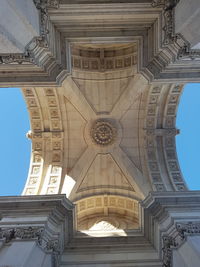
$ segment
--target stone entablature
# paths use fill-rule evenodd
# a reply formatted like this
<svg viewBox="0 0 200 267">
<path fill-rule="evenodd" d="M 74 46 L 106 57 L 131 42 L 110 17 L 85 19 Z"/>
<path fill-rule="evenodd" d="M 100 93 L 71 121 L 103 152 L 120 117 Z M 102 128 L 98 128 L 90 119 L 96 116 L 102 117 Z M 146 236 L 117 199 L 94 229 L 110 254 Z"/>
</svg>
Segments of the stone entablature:
<svg viewBox="0 0 200 267">
<path fill-rule="evenodd" d="M 162 251 L 163 249 L 163 267 L 172 267 L 173 265 L 173 252 L 176 248 L 176 250 L 185 242 L 187 242 L 187 237 L 190 236 L 196 236 L 200 234 L 200 222 L 198 221 L 189 222 L 191 221 L 187 222 L 184 222 L 176 223 L 176 228 L 175 226 L 176 232 L 172 234 L 174 235 L 164 235 L 162 236 L 163 246 Z"/>
<path fill-rule="evenodd" d="M 179 267 L 179 265 L 173 265 L 173 262 L 181 262 L 182 265 L 184 261 L 187 267 L 191 265 L 187 265 L 184 258 L 188 258 L 190 263 L 190 257 L 185 250 L 184 254 L 181 252 L 177 258 L 178 251 L 184 244 L 188 242 L 188 237 L 198 237 L 200 232 L 200 218 L 199 214 L 200 206 L 200 196 L 199 191 L 186 191 L 184 192 L 164 192 L 160 193 L 158 192 L 152 193 L 143 201 L 142 206 L 144 209 L 144 219 L 145 225 L 144 232 L 146 232 L 146 237 L 149 238 L 159 252 L 161 257 L 163 261 L 163 267 L 173 267 L 171 266 Z M 194 251 L 196 251 L 193 246 L 192 250 L 194 254 L 193 255 L 195 259 L 199 257 Z M 196 263 L 192 266 L 199 267 Z M 192 245 L 195 246 L 195 241 Z"/>
<path fill-rule="evenodd" d="M 40 34 L 34 37 L 24 48 L 24 53 L 8 53 L 0 55 L 0 82 L 1 86 L 12 85 L 24 86 L 41 85 L 41 83 L 46 86 L 60 84 L 71 72 L 72 67 L 92 71 L 95 69 L 99 71 L 109 70 L 115 70 L 133 66 L 137 63 L 138 71 L 144 75 L 150 81 L 156 81 L 167 82 L 170 78 L 173 82 L 198 81 L 199 62 L 200 54 L 199 49 L 192 49 L 189 41 L 181 34 L 175 31 L 175 10 L 176 6 L 182 7 L 177 0 L 169 1 L 145 1 L 139 3 L 135 1 L 119 3 L 120 2 L 103 2 L 93 1 L 92 5 L 81 1 L 78 5 L 69 1 L 60 2 L 34 0 L 35 10 L 40 18 Z M 79 47 L 83 44 L 95 44 L 132 44 L 133 47 L 137 47 L 137 51 L 131 56 L 125 56 L 110 60 L 105 55 L 105 50 L 102 50 L 99 60 L 92 61 L 88 58 L 80 57 L 80 53 L 73 54 L 73 47 Z M 145 21 L 143 17 L 148 17 Z M 71 55 L 73 58 L 71 62 Z"/>
<path fill-rule="evenodd" d="M 133 65 L 137 65 L 137 48 L 136 44 L 126 44 L 124 45 L 122 44 L 118 46 L 114 44 L 106 45 L 91 45 L 82 45 L 72 46 L 72 68 L 76 69 L 80 69 L 84 71 L 90 71 L 94 72 L 101 71 L 99 72 L 106 71 L 112 71 L 132 67 Z"/>
<path fill-rule="evenodd" d="M 74 206 L 62 194 L 52 197 L 47 196 L 25 197 L 0 197 L 0 214 L 1 218 L 0 223 L 0 244 L 1 248 L 0 255 L 0 263 L 6 266 L 35 266 L 35 265 L 43 267 L 59 267 L 60 258 L 65 246 L 73 236 L 73 223 Z M 8 246 L 11 252 L 5 255 L 3 249 Z M 13 257 L 12 253 L 18 254 L 18 257 Z M 31 255 L 35 255 L 35 260 L 31 259 Z"/>
<path fill-rule="evenodd" d="M 193 237 L 199 240 L 200 226 L 200 191 L 194 191 L 192 192 L 173 192 L 151 193 L 141 204 L 141 208 L 139 212 L 139 217 L 141 228 L 134 231 L 116 232 L 114 226 L 115 222 L 105 217 L 101 224 L 97 224 L 95 230 L 90 231 L 76 232 L 75 219 L 73 216 L 73 206 L 63 195 L 14 197 L 0 197 L 0 204 L 1 217 L 0 224 L 0 256 L 1 264 L 8 266 L 18 265 L 26 267 L 28 266 L 23 264 L 23 258 L 32 267 L 31 262 L 31 253 L 38 255 L 35 259 L 35 263 L 40 258 L 45 260 L 37 265 L 37 267 L 62 267 L 75 265 L 80 266 L 85 265 L 89 266 L 109 264 L 129 266 L 136 264 L 143 267 L 171 267 L 174 261 L 177 265 L 177 251 L 186 244 L 190 245 Z M 32 252 L 24 254 L 22 250 L 17 259 L 12 257 L 12 253 L 17 252 L 23 246 L 30 248 Z M 98 237 L 92 236 L 92 232 L 97 231 L 105 226 L 104 236 Z M 193 258 L 198 258 L 193 246 Z M 196 260 L 192 267 L 198 267 L 199 262 Z M 6 257 L 1 252 L 6 248 Z M 188 255 L 181 254 L 183 258 Z M 98 258 L 93 256 L 98 254 Z"/>
</svg>

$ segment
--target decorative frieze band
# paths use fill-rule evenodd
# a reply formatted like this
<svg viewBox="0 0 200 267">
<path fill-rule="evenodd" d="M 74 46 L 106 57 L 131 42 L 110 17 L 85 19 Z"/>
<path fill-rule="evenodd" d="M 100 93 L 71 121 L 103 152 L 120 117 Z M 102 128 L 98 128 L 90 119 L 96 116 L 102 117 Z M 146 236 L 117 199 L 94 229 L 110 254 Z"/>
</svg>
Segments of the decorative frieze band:
<svg viewBox="0 0 200 267">
<path fill-rule="evenodd" d="M 112 71 L 126 68 L 130 68 L 132 66 L 137 64 L 137 48 L 136 44 L 132 44 L 131 46 L 129 45 L 122 48 L 114 48 L 110 49 L 97 47 L 94 49 L 95 48 L 91 48 L 75 47 L 77 46 L 72 47 L 72 67 L 75 69 L 80 69 L 86 71 Z"/>
<path fill-rule="evenodd" d="M 6 228 L 0 229 L 0 239 L 5 239 L 6 244 L 7 243 L 14 239 L 36 239 L 38 242 L 39 244 L 41 241 L 42 235 L 44 231 L 44 228 L 40 227 L 31 227 L 25 228 L 19 227 L 21 228 Z"/>
<path fill-rule="evenodd" d="M 135 56 L 129 55 L 131 56 L 115 57 L 101 60 L 97 58 L 87 58 L 75 56 L 73 54 L 72 59 L 72 67 L 75 69 L 81 69 L 85 71 L 110 71 L 122 69 L 126 68 L 130 68 L 132 66 L 137 64 L 136 54 Z"/>
<path fill-rule="evenodd" d="M 49 239 L 49 237 L 45 236 L 45 231 L 44 227 L 19 227 L 15 228 L 0 228 L 0 239 L 6 240 L 5 241 L 6 243 L 10 242 L 13 240 L 36 240 L 39 246 L 45 250 L 46 251 L 59 251 L 59 243 L 58 239 Z"/>
<path fill-rule="evenodd" d="M 45 230 L 44 227 L 18 227 L 16 228 L 0 228 L 0 239 L 4 240 L 5 243 L 8 243 L 14 240 L 28 241 L 32 240 L 37 242 L 38 246 L 42 248 L 45 252 L 50 253 L 52 253 L 52 257 L 53 265 L 54 267 L 58 267 L 59 265 L 59 256 L 61 252 L 61 248 L 60 247 L 58 238 L 54 239 L 50 238 L 49 236 L 45 234 Z"/>
</svg>

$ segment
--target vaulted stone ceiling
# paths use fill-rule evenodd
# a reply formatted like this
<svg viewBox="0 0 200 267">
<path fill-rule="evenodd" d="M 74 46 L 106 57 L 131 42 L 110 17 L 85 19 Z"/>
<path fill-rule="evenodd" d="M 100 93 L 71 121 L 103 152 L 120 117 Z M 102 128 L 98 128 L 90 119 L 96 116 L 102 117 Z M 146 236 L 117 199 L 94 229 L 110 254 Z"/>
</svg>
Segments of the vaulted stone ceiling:
<svg viewBox="0 0 200 267">
<path fill-rule="evenodd" d="M 138 228 L 138 201 L 144 199 L 150 191 L 185 190 L 186 186 L 183 181 L 177 160 L 175 144 L 175 136 L 178 132 L 175 127 L 176 111 L 182 89 L 182 85 L 149 84 L 148 80 L 137 71 L 137 43 L 116 44 L 80 44 L 71 46 L 72 75 L 64 80 L 61 87 L 31 87 L 22 89 L 29 109 L 31 121 L 31 131 L 27 134 L 33 141 L 32 157 L 28 179 L 23 194 L 49 194 L 64 193 L 72 202 L 77 203 L 77 209 L 80 229 L 92 227 L 94 220 L 98 225 L 99 220 L 106 217 L 128 227 Z M 120 210 L 118 205 L 122 205 Z M 129 209 L 130 205 L 134 207 Z"/>
<path fill-rule="evenodd" d="M 106 217 L 115 224 L 125 225 L 126 229 L 139 227 L 138 212 L 139 201 L 144 199 L 151 191 L 182 191 L 186 188 L 177 159 L 175 143 L 175 136 L 178 132 L 175 125 L 177 108 L 184 80 L 195 81 L 199 79 L 199 51 L 193 51 L 181 35 L 175 32 L 173 13 L 177 2 L 169 5 L 167 1 L 136 0 L 132 1 L 95 1 L 75 0 L 45 1 L 35 0 L 32 6 L 40 21 L 40 36 L 35 36 L 24 48 L 24 53 L 0 53 L 0 86 L 21 86 L 30 113 L 31 129 L 27 136 L 32 139 L 32 153 L 29 173 L 23 195 L 64 193 L 72 202 L 76 203 L 80 228 L 89 228 L 94 220 L 94 215 L 97 224 Z"/>
</svg>

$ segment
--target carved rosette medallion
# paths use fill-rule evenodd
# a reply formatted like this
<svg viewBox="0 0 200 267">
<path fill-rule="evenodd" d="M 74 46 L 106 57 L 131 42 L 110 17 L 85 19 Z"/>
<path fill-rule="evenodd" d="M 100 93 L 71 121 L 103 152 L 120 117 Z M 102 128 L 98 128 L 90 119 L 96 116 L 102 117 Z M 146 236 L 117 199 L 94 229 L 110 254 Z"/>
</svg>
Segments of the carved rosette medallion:
<svg viewBox="0 0 200 267">
<path fill-rule="evenodd" d="M 96 121 L 92 125 L 90 133 L 93 141 L 95 143 L 102 146 L 110 145 L 115 141 L 117 133 L 117 130 L 112 123 L 112 122 L 105 119 L 101 119 Z"/>
</svg>

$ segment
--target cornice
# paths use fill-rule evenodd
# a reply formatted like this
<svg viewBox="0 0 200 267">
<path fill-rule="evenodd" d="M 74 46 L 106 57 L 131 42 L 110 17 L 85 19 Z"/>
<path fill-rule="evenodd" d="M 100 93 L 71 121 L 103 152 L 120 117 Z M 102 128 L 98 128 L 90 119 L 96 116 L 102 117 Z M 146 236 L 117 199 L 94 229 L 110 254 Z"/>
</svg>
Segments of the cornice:
<svg viewBox="0 0 200 267">
<path fill-rule="evenodd" d="M 174 249 L 178 249 L 183 243 L 187 241 L 187 236 L 190 235 L 190 236 L 195 235 L 199 235 L 200 233 L 200 223 L 199 221 L 195 221 L 191 222 L 192 221 L 184 223 L 183 222 L 177 223 L 175 225 L 175 233 L 172 234 L 174 235 L 164 235 L 162 236 L 162 240 L 163 248 L 162 246 L 163 258 L 163 267 L 172 267 L 173 265 L 172 258 Z"/>
<path fill-rule="evenodd" d="M 12 214 L 15 210 L 17 214 L 19 210 L 16 210 L 16 206 L 22 213 L 24 209 L 24 211 L 27 212 L 27 206 L 30 205 L 29 211 L 31 212 L 31 209 L 36 210 L 36 209 L 41 210 L 45 213 L 50 209 L 52 209 L 52 207 L 59 207 L 62 213 L 65 210 L 72 211 L 74 208 L 74 204 L 72 204 L 70 200 L 67 199 L 65 195 L 57 194 L 55 195 L 44 195 L 24 196 L 20 196 L 14 197 L 16 196 L 10 196 L 0 197 L 0 206 L 1 214 L 11 212 Z"/>
<path fill-rule="evenodd" d="M 192 66 L 192 62 L 200 60 L 200 50 L 195 50 L 191 48 L 191 44 L 184 38 L 182 34 L 175 32 L 175 13 L 174 15 L 176 5 L 178 4 L 180 0 L 152 0 L 152 8 L 162 8 L 163 25 L 160 30 L 161 41 L 160 48 L 154 55 L 152 60 L 146 65 L 146 70 L 144 70 L 144 74 L 152 81 L 157 82 L 167 82 L 167 79 L 169 79 L 173 82 L 177 81 L 177 77 L 176 73 L 178 72 L 181 80 L 185 82 L 185 78 L 189 81 L 196 81 L 198 78 L 196 71 Z M 182 67 L 180 72 L 180 65 L 182 63 Z M 198 68 L 199 70 L 199 63 Z"/>
<path fill-rule="evenodd" d="M 183 192 L 151 192 L 147 198 L 142 202 L 141 201 L 141 206 L 144 212 L 144 234 L 156 248 L 158 251 L 163 263 L 162 267 L 172 267 L 172 259 L 173 249 L 177 249 L 186 241 L 188 235 L 199 235 L 200 231 L 200 216 L 198 215 L 200 210 L 200 191 L 187 191 Z"/>
<path fill-rule="evenodd" d="M 40 81 L 40 85 L 42 82 L 46 83 L 55 84 L 60 83 L 60 79 L 56 77 L 64 70 L 64 56 L 61 61 L 56 58 L 57 56 L 55 52 L 52 48 L 50 42 L 55 38 L 50 31 L 49 28 L 50 21 L 48 13 L 48 9 L 57 9 L 59 6 L 59 0 L 34 0 L 34 3 L 39 13 L 40 23 L 40 35 L 33 38 L 25 47 L 23 53 L 0 54 L 0 65 L 7 65 L 7 70 L 4 74 L 8 81 L 9 85 L 12 85 L 13 81 L 17 86 L 19 79 L 21 84 L 32 83 Z M 18 64 L 17 68 L 14 72 L 15 77 L 13 80 L 13 71 L 12 71 L 13 63 Z M 2 84 L 6 84 L 6 80 L 4 83 L 4 77 L 0 78 Z M 12 72 L 12 76 L 9 72 L 9 67 Z M 17 73 L 21 73 L 21 78 L 18 78 L 19 74 Z M 57 53 L 61 53 L 61 51 L 57 51 Z M 26 74 L 28 70 L 29 75 Z M 62 49 L 61 47 L 58 49 Z M 6 77 L 7 73 L 8 77 Z M 63 80 L 62 76 L 61 80 Z M 65 75 L 66 78 L 66 72 Z"/>
<path fill-rule="evenodd" d="M 53 86 L 51 85 L 61 84 L 70 72 L 70 52 L 66 61 L 66 42 L 70 44 L 71 40 L 78 39 L 77 43 L 83 41 L 83 32 L 87 32 L 89 39 L 89 43 L 92 37 L 96 42 L 105 39 L 108 43 L 119 38 L 122 43 L 127 36 L 134 37 L 136 41 L 143 39 L 138 52 L 140 56 L 138 60 L 138 70 L 151 82 L 176 82 L 199 81 L 200 50 L 193 50 L 189 42 L 180 34 L 175 32 L 174 10 L 180 0 L 163 0 L 143 1 L 124 1 L 123 5 L 120 1 L 101 1 L 78 1 L 72 2 L 68 1 L 48 0 L 34 0 L 35 5 L 40 15 L 40 35 L 33 38 L 29 44 L 28 43 L 23 54 L 0 54 L 0 65 L 6 67 L 6 71 L 0 76 L 1 86 L 20 85 L 22 84 L 26 86 L 35 85 Z M 116 19 L 111 21 L 108 19 L 104 24 L 104 32 L 100 22 L 93 23 L 87 19 L 98 14 L 99 17 L 102 13 L 107 16 L 111 14 L 116 15 Z M 132 19 L 128 18 L 122 26 L 117 15 L 133 14 Z M 72 12 L 77 19 L 82 14 L 81 28 L 78 31 L 76 20 L 70 21 Z M 142 14 L 151 14 L 150 19 L 146 24 L 142 21 Z M 55 43 L 59 43 L 54 39 L 60 36 L 60 46 L 57 52 L 53 51 L 53 46 L 55 49 Z M 65 22 L 60 29 L 60 19 L 63 20 L 62 16 L 67 16 L 71 24 Z M 49 24 L 58 30 L 55 38 L 49 28 Z M 15 69 L 14 76 L 12 70 L 14 64 Z M 119 31 L 120 24 L 124 31 Z M 54 18 L 54 22 L 51 21 L 51 16 Z M 137 14 L 141 15 L 139 20 Z M 137 26 L 139 22 L 143 24 Z M 106 39 L 107 34 L 110 37 Z M 58 19 L 57 24 L 55 18 Z"/>
</svg>

